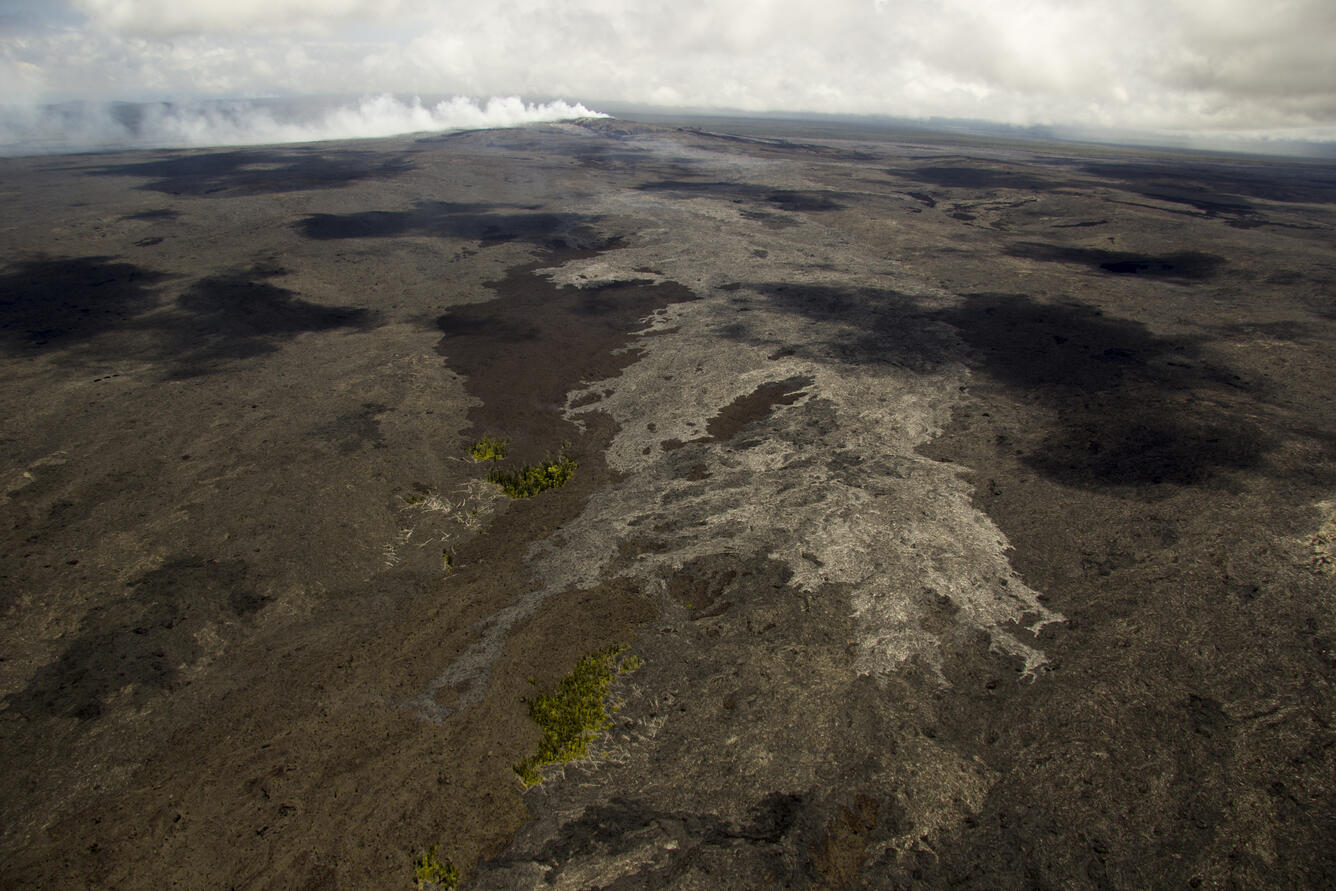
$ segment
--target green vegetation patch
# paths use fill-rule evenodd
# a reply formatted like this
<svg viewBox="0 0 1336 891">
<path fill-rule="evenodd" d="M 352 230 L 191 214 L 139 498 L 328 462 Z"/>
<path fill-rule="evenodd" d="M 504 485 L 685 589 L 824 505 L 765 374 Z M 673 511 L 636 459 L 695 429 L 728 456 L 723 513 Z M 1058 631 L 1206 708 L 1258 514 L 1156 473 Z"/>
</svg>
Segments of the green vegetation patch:
<svg viewBox="0 0 1336 891">
<path fill-rule="evenodd" d="M 471 446 L 469 452 L 475 461 L 497 461 L 506 457 L 509 441 L 504 439 L 488 435 L 483 437 Z"/>
<path fill-rule="evenodd" d="M 620 658 L 626 647 L 616 647 L 584 655 L 569 675 L 562 679 L 554 692 L 538 696 L 529 703 L 529 715 L 544 733 L 536 754 L 514 765 L 514 770 L 526 786 L 536 785 L 544 780 L 539 768 L 547 764 L 564 763 L 587 756 L 589 742 L 600 732 L 612 726 L 607 693 L 612 681 L 617 675 L 636 671 L 642 663 L 635 655 Z"/>
<path fill-rule="evenodd" d="M 458 871 L 448 858 L 443 861 L 437 855 L 438 845 L 433 845 L 414 860 L 414 873 L 416 888 L 420 891 L 429 888 L 450 890 L 457 887 L 459 879 Z"/>
<path fill-rule="evenodd" d="M 575 460 L 563 454 L 555 459 L 547 458 L 534 465 L 525 465 L 516 471 L 496 469 L 487 474 L 487 481 L 500 486 L 503 492 L 512 499 L 531 497 L 543 491 L 560 487 L 566 484 L 578 466 Z"/>
</svg>

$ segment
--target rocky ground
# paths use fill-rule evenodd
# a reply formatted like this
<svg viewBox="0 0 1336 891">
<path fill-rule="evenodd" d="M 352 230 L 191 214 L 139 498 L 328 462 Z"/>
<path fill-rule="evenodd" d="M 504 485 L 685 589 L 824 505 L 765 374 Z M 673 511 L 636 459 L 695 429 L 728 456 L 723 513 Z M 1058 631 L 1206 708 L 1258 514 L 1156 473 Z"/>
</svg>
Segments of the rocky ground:
<svg viewBox="0 0 1336 891">
<path fill-rule="evenodd" d="M 1336 884 L 1336 580 L 1330 570 L 1336 490 L 1336 173 L 1330 165 L 782 122 L 598 120 L 518 129 L 313 146 L 0 160 L 6 215 L 0 285 L 3 523 L 0 527 L 0 878 L 7 887 L 412 887 L 412 857 L 435 843 L 474 887 L 1313 887 Z M 620 708 L 595 753 L 525 792 L 511 767 L 538 745 L 525 700 L 557 683 L 585 652 L 626 644 L 644 665 L 613 685 Z M 513 464 L 567 451 L 580 465 L 568 486 L 512 503 L 485 482 L 467 447 L 485 432 L 510 438 Z"/>
</svg>

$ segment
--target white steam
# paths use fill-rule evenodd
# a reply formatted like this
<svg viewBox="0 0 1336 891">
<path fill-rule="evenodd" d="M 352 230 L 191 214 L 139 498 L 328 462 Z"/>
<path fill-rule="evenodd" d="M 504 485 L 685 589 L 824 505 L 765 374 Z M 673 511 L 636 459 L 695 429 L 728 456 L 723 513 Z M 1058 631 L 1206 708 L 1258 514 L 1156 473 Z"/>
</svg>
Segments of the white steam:
<svg viewBox="0 0 1336 891">
<path fill-rule="evenodd" d="M 33 107 L 0 107 L 0 154 L 5 156 L 125 149 L 255 145 L 382 137 L 408 133 L 510 127 L 540 122 L 605 116 L 576 102 L 528 103 L 516 97 L 494 98 L 481 102 L 459 96 L 426 105 L 417 96 L 407 101 L 387 94 L 342 104 L 276 100 L 202 101 L 183 103 L 74 103 Z"/>
</svg>

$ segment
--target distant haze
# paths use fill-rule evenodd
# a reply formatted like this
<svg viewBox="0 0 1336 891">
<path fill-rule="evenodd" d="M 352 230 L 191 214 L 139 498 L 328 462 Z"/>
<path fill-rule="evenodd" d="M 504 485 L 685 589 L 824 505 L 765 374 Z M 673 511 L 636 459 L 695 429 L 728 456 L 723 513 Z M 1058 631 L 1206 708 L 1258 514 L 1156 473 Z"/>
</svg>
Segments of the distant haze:
<svg viewBox="0 0 1336 891">
<path fill-rule="evenodd" d="M 1336 4 L 1329 0 L 980 0 L 654 0 L 6 0 L 0 0 L 0 102 L 12 127 L 18 109 L 71 100 L 172 100 L 178 107 L 204 99 L 240 100 L 314 94 L 503 97 L 704 109 L 960 118 L 1081 130 L 1163 132 L 1203 142 L 1236 138 L 1336 141 Z"/>
</svg>

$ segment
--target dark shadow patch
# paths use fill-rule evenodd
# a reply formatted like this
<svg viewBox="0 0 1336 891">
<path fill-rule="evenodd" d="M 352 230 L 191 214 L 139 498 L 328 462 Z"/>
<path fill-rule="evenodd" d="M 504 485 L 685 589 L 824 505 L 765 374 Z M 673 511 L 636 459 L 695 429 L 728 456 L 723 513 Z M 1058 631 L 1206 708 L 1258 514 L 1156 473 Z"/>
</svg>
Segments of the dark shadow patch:
<svg viewBox="0 0 1336 891">
<path fill-rule="evenodd" d="M 776 189 L 760 185 L 714 181 L 710 182 L 698 182 L 675 180 L 663 180 L 643 184 L 636 187 L 639 191 L 668 193 L 676 197 L 712 197 L 740 202 L 763 203 L 781 210 L 796 212 L 814 212 L 838 210 L 845 208 L 842 193 L 818 190 L 796 190 Z"/>
<path fill-rule="evenodd" d="M 220 152 L 171 153 L 154 161 L 111 165 L 88 169 L 92 175 L 142 177 L 151 180 L 136 188 L 165 194 L 201 197 L 228 197 L 339 188 L 363 181 L 389 179 L 411 170 L 412 166 L 405 158 L 387 158 L 384 152 L 335 150 L 300 147 L 284 149 L 243 149 Z"/>
<path fill-rule="evenodd" d="M 375 314 L 364 308 L 322 305 L 305 301 L 289 290 L 269 283 L 268 279 L 283 274 L 281 269 L 258 266 L 250 270 L 213 276 L 203 279 L 178 298 L 174 311 L 145 325 L 155 334 L 159 360 L 169 364 L 171 377 L 184 378 L 219 371 L 235 361 L 273 353 L 283 343 L 305 333 L 343 329 L 368 330 L 379 322 Z"/>
<path fill-rule="evenodd" d="M 0 346 L 9 354 L 26 354 L 70 347 L 108 331 L 123 328 L 157 305 L 158 299 L 151 289 L 167 275 L 107 257 L 87 257 L 31 260 L 13 264 L 0 278 Z"/>
<path fill-rule="evenodd" d="M 382 449 L 386 447 L 380 426 L 379 416 L 391 410 L 387 406 L 377 403 L 365 403 L 358 409 L 344 414 L 312 431 L 312 436 L 329 445 L 340 455 L 350 455 L 367 447 Z"/>
<path fill-rule="evenodd" d="M 1197 370 L 1195 342 L 1172 342 L 1155 337 L 1139 322 L 1106 316 L 1099 310 L 1079 303 L 1043 304 L 1018 294 L 969 294 L 960 308 L 940 315 L 958 329 L 971 347 L 981 356 L 985 373 L 1021 390 L 1061 393 L 1099 393 L 1126 387 L 1134 377 L 1154 380 L 1161 389 L 1184 390 L 1201 385 L 1221 372 Z M 1193 363 L 1185 368 L 1163 365 L 1162 359 Z"/>
<path fill-rule="evenodd" d="M 131 220 L 149 222 L 166 222 L 173 221 L 179 218 L 180 214 L 178 211 L 170 209 L 156 209 L 123 216 L 120 219 L 124 221 Z"/>
<path fill-rule="evenodd" d="M 0 349 L 12 356 L 60 350 L 70 353 L 60 361 L 136 359 L 160 364 L 168 378 L 184 378 L 220 370 L 234 361 L 272 353 L 284 342 L 305 333 L 343 329 L 366 330 L 378 324 L 378 315 L 364 308 L 315 304 L 267 280 L 284 273 L 279 267 L 260 267 L 202 278 L 168 306 L 161 305 L 160 298 L 150 287 L 167 278 L 165 274 L 101 257 L 27 261 L 14 266 L 0 278 Z"/>
<path fill-rule="evenodd" d="M 931 371 L 947 358 L 952 348 L 941 329 L 933 330 L 934 323 L 920 311 L 913 297 L 888 289 L 854 288 L 771 282 L 748 286 L 767 298 L 771 307 L 837 326 L 841 329 L 829 339 L 811 346 L 794 347 L 790 344 L 770 344 L 810 359 L 865 365 L 888 365 L 919 371 Z M 740 341 L 760 343 L 762 339 L 752 335 L 745 324 L 740 323 L 720 334 Z"/>
<path fill-rule="evenodd" d="M 1212 279 L 1227 262 L 1223 257 L 1199 251 L 1187 251 L 1155 256 L 1028 242 L 1008 246 L 1006 252 L 1009 256 L 1045 262 L 1056 262 L 1087 266 L 1093 269 L 1117 275 L 1131 275 L 1172 280 L 1203 281 Z"/>
<path fill-rule="evenodd" d="M 1121 184 L 1129 191 L 1151 199 L 1188 205 L 1211 216 L 1250 213 L 1258 209 L 1247 199 L 1286 203 L 1311 204 L 1336 204 L 1336 174 L 1329 165 L 1279 162 L 1244 164 L 1212 164 L 1161 162 L 1100 162 L 1082 165 L 1085 173 Z"/>
<path fill-rule="evenodd" d="M 1258 427 L 1245 423 L 1214 423 L 1198 416 L 1177 417 L 1161 411 L 1127 411 L 1127 406 L 1116 406 L 1099 419 L 1091 418 L 1056 432 L 1043 439 L 1039 447 L 1025 458 L 1025 463 L 1049 477 L 1072 486 L 1158 486 L 1164 484 L 1184 486 L 1206 484 L 1222 470 L 1250 470 L 1259 466 L 1269 443 Z"/>
<path fill-rule="evenodd" d="M 895 169 L 886 171 L 891 175 L 903 179 L 909 179 L 939 187 L 978 190 L 1013 189 L 1031 191 L 1044 191 L 1062 187 L 1065 183 L 1036 176 L 1031 173 L 1004 167 L 930 165 L 907 170 Z"/>
<path fill-rule="evenodd" d="M 1145 186 L 1132 190 L 1137 194 L 1146 199 L 1188 206 L 1210 217 L 1240 217 L 1249 218 L 1256 212 L 1253 204 L 1246 200 L 1189 184 L 1175 184 L 1166 183 L 1156 186 Z"/>
<path fill-rule="evenodd" d="M 799 225 L 798 221 L 788 216 L 762 211 L 749 211 L 745 210 L 740 212 L 743 218 L 761 223 L 767 228 L 774 230 L 787 229 Z"/>
<path fill-rule="evenodd" d="M 181 666 L 194 664 L 204 652 L 197 636 L 207 628 L 247 620 L 269 601 L 247 584 L 248 567 L 243 560 L 217 561 L 182 555 L 129 583 L 127 596 L 88 612 L 66 650 L 53 662 L 39 670 L 23 690 L 6 696 L 9 709 L 31 720 L 47 717 L 94 719 L 101 715 L 112 697 L 137 707 L 178 686 Z"/>
<path fill-rule="evenodd" d="M 938 316 L 956 327 L 978 356 L 982 372 L 1029 400 L 1042 399 L 1054 414 L 1053 428 L 1022 456 L 1028 466 L 1066 485 L 1091 488 L 1207 484 L 1221 471 L 1257 468 L 1270 448 L 1270 441 L 1256 424 L 1196 395 L 1205 390 L 1227 390 L 1238 396 L 1249 388 L 1235 373 L 1201 359 L 1195 343 L 1157 337 L 1139 322 L 1105 317 L 1098 310 L 1080 304 L 1046 305 L 1021 295 L 973 294 L 957 309 Z"/>
<path fill-rule="evenodd" d="M 478 241 L 489 244 L 523 241 L 551 249 L 594 246 L 599 238 L 590 225 L 596 220 L 579 214 L 559 214 L 516 211 L 514 205 L 463 204 L 423 200 L 407 211 L 369 211 L 344 215 L 328 214 L 312 215 L 297 223 L 296 228 L 306 237 L 319 240 L 413 236 L 446 237 Z"/>
</svg>

